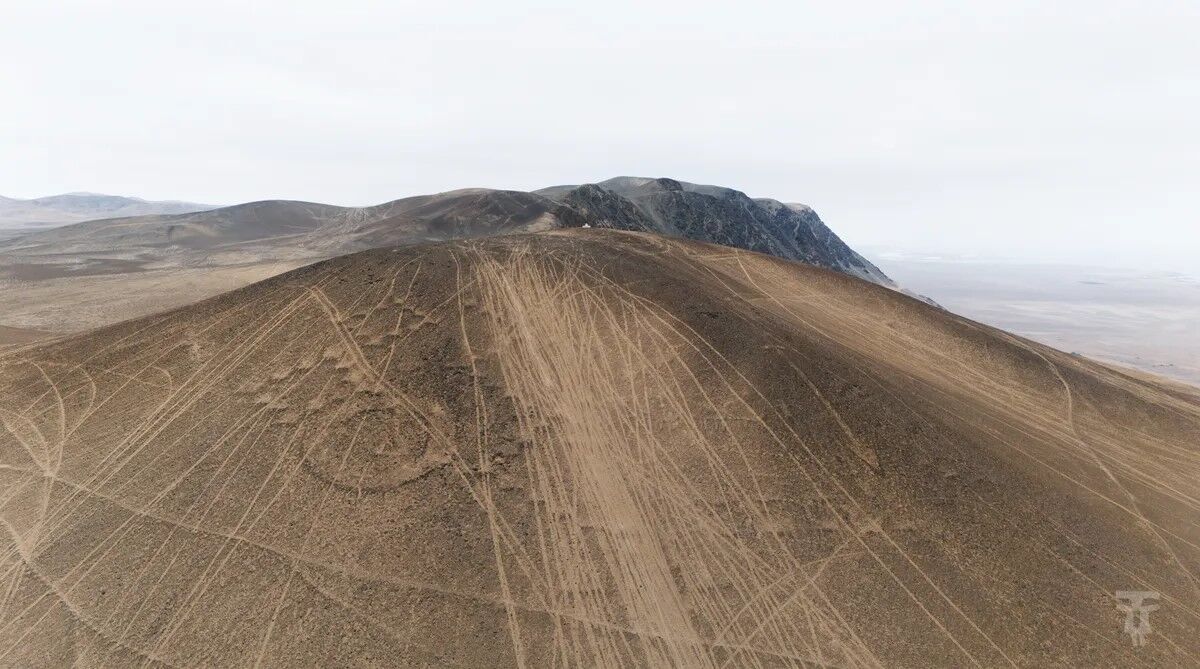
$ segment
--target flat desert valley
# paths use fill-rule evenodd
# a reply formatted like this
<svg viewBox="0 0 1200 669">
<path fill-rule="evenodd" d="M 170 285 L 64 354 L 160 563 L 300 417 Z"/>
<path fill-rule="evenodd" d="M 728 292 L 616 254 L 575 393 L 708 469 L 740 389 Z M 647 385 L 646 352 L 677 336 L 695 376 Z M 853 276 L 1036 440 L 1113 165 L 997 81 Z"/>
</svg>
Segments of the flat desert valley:
<svg viewBox="0 0 1200 669">
<path fill-rule="evenodd" d="M 1067 351 L 1200 386 L 1200 274 L 1057 264 L 1041 264 L 955 259 L 904 254 L 870 254 L 896 280 L 916 292 L 930 296 L 951 311 Z"/>
</svg>

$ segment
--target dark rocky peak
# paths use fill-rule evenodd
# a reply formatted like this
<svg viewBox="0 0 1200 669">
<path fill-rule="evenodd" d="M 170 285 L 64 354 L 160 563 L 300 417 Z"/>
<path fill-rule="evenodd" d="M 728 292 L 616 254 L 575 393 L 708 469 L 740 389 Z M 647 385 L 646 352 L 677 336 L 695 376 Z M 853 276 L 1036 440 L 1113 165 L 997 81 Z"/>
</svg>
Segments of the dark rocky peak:
<svg viewBox="0 0 1200 669">
<path fill-rule="evenodd" d="M 571 227 L 581 227 L 585 224 L 591 227 L 597 227 L 627 230 L 654 230 L 656 226 L 634 203 L 618 194 L 594 184 L 585 184 L 566 193 L 560 200 L 564 207 L 577 213 L 577 218 Z"/>
<path fill-rule="evenodd" d="M 557 201 L 578 216 L 559 211 L 558 218 L 568 227 L 588 226 L 645 231 L 701 240 L 769 254 L 836 270 L 887 286 L 895 285 L 880 270 L 845 244 L 827 227 L 814 210 L 805 205 L 784 203 L 769 198 L 753 199 L 741 191 L 719 186 L 688 183 L 669 178 L 653 178 L 624 176 L 579 186 L 558 186 L 540 190 L 539 194 Z"/>
<path fill-rule="evenodd" d="M 668 178 L 657 178 L 641 187 L 638 191 L 645 192 L 683 192 L 685 189 L 683 184 L 676 180 Z"/>
</svg>

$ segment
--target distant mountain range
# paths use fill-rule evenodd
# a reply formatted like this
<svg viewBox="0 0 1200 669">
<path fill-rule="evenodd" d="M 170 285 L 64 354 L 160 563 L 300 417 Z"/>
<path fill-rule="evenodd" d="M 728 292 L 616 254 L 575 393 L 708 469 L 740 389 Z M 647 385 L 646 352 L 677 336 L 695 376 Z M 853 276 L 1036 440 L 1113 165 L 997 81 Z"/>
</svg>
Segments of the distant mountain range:
<svg viewBox="0 0 1200 669">
<path fill-rule="evenodd" d="M 148 201 L 137 198 L 82 192 L 75 192 L 32 199 L 16 199 L 0 196 L 0 228 L 16 228 L 61 225 L 96 219 L 166 214 L 182 214 L 212 209 L 216 206 L 180 201 Z"/>
<path fill-rule="evenodd" d="M 0 252 L 19 255 L 135 253 L 139 259 L 194 265 L 232 254 L 240 258 L 323 258 L 378 247 L 564 228 L 593 227 L 658 233 L 756 251 L 831 269 L 891 287 L 892 283 L 880 270 L 840 240 L 808 206 L 754 198 L 731 188 L 693 184 L 665 178 L 620 177 L 593 184 L 557 186 L 533 192 L 470 189 L 406 198 L 370 207 L 350 208 L 314 203 L 273 200 L 212 209 L 200 205 L 130 201 L 142 205 L 205 208 L 189 213 L 161 212 L 155 215 L 120 215 L 27 234 L 0 245 Z"/>
</svg>

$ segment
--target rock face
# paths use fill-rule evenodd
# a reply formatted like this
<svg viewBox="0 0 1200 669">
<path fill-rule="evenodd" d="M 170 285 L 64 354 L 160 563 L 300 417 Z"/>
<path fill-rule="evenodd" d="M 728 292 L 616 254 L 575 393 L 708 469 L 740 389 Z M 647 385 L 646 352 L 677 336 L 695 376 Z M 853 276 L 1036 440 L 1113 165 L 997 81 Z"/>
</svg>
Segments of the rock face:
<svg viewBox="0 0 1200 669">
<path fill-rule="evenodd" d="M 557 187 L 538 192 L 560 201 L 576 210 L 590 226 L 660 233 L 765 253 L 839 271 L 890 287 L 893 283 L 876 267 L 848 246 L 829 229 L 811 208 L 798 204 L 786 204 L 770 199 L 753 199 L 739 191 L 721 187 L 690 184 L 666 178 L 653 179 L 618 177 L 604 182 L 571 188 Z"/>
</svg>

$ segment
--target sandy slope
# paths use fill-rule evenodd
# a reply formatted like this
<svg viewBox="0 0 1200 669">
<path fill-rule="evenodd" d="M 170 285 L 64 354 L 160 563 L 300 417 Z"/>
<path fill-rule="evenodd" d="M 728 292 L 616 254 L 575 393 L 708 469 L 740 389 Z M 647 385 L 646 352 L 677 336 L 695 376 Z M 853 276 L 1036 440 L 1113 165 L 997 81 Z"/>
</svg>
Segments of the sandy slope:
<svg viewBox="0 0 1200 669">
<path fill-rule="evenodd" d="M 0 665 L 451 665 L 902 666 L 1195 665 L 1200 659 L 1199 399 L 1192 393 L 1146 382 L 955 317 L 880 287 L 827 271 L 722 247 L 594 228 L 371 251 L 307 267 L 187 308 L 0 356 L 0 523 Z M 1133 649 L 1112 595 L 1117 589 L 1161 592 L 1148 645 Z"/>
</svg>

